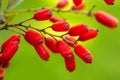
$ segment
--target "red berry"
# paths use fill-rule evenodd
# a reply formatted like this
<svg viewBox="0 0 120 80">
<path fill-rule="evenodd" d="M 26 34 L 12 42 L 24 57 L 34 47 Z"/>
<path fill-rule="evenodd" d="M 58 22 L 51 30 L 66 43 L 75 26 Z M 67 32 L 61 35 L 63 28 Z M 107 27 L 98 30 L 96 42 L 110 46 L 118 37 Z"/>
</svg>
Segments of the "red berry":
<svg viewBox="0 0 120 80">
<path fill-rule="evenodd" d="M 68 31 L 70 27 L 68 23 L 64 21 L 61 21 L 53 23 L 53 25 L 51 26 L 54 31 L 59 31 L 60 32 L 64 31 Z"/>
<path fill-rule="evenodd" d="M 68 5 L 68 0 L 60 0 L 57 4 L 57 8 L 63 8 Z"/>
<path fill-rule="evenodd" d="M 96 11 L 94 15 L 96 19 L 96 20 L 102 24 L 110 28 L 114 28 L 117 27 L 118 23 L 118 19 L 111 15 L 103 11 L 97 11 L 97 13 Z"/>
<path fill-rule="evenodd" d="M 73 3 L 78 6 L 78 5 L 82 3 L 83 0 L 73 0 Z"/>
<path fill-rule="evenodd" d="M 79 56 L 84 62 L 88 63 L 92 63 L 93 59 L 92 55 L 91 55 L 90 51 L 88 51 L 85 47 L 80 45 L 76 45 L 74 48 L 74 50 L 78 57 Z"/>
<path fill-rule="evenodd" d="M 4 42 L 1 47 L 2 52 L 3 51 L 9 43 L 13 41 L 17 41 L 19 44 L 20 40 L 20 36 L 18 35 L 13 35 L 10 37 L 5 41 Z"/>
<path fill-rule="evenodd" d="M 104 0 L 106 4 L 111 5 L 113 5 L 115 1 L 116 0 Z"/>
<path fill-rule="evenodd" d="M 85 8 L 85 6 L 86 6 L 84 1 L 82 1 L 82 3 L 77 6 L 75 5 L 72 6 L 72 10 L 81 10 Z"/>
<path fill-rule="evenodd" d="M 56 46 L 56 40 L 53 40 L 55 39 L 48 37 L 50 38 L 45 38 L 45 43 L 46 45 L 52 52 L 57 53 L 59 52 Z"/>
<path fill-rule="evenodd" d="M 69 58 L 71 58 L 73 54 L 71 49 L 69 47 L 64 41 L 60 40 L 58 41 L 57 41 L 56 45 L 61 55 L 65 58 L 71 59 Z"/>
<path fill-rule="evenodd" d="M 90 40 L 91 39 L 95 38 L 98 34 L 98 30 L 96 28 L 93 28 L 89 29 L 87 33 L 80 36 L 79 40 L 82 41 Z"/>
<path fill-rule="evenodd" d="M 45 61 L 49 60 L 50 56 L 48 52 L 44 46 L 43 44 L 37 44 L 39 45 L 35 45 L 34 47 L 39 56 L 44 60 L 47 60 Z"/>
<path fill-rule="evenodd" d="M 87 34 L 88 29 L 88 25 L 84 24 L 78 24 L 80 25 L 76 25 L 71 28 L 70 29 L 68 33 L 69 34 L 72 36 L 76 36 L 85 34 L 86 32 Z"/>
<path fill-rule="evenodd" d="M 43 39 L 42 35 L 32 30 L 28 30 L 28 32 L 27 30 L 24 36 L 25 40 L 29 43 L 34 46 L 34 45 L 38 44 L 42 44 L 43 43 Z"/>
<path fill-rule="evenodd" d="M 50 21 L 54 23 L 60 21 L 65 21 L 63 19 L 53 16 L 50 18 Z"/>
<path fill-rule="evenodd" d="M 71 72 L 75 70 L 76 66 L 75 59 L 74 60 L 74 55 L 72 55 L 71 59 L 66 58 L 64 59 L 65 63 L 66 69 Z"/>
<path fill-rule="evenodd" d="M 52 11 L 49 9 L 43 9 L 41 10 L 40 10 L 36 12 L 35 13 L 33 19 L 34 17 L 34 19 L 39 21 L 46 20 L 50 19 L 52 15 Z"/>
<path fill-rule="evenodd" d="M 17 41 L 13 41 L 9 43 L 2 53 L 1 60 L 4 62 L 9 62 L 15 54 L 17 52 L 18 48 L 18 42 Z"/>
<path fill-rule="evenodd" d="M 73 47 L 77 44 L 76 39 L 69 35 L 64 35 L 66 36 L 63 36 L 64 41 L 66 41 L 67 42 L 69 46 Z"/>
<path fill-rule="evenodd" d="M 4 70 L 0 70 L 0 80 L 3 80 L 5 75 L 5 71 Z"/>
<path fill-rule="evenodd" d="M 1 67 L 4 68 L 8 68 L 10 64 L 10 62 L 3 62 Z"/>
</svg>

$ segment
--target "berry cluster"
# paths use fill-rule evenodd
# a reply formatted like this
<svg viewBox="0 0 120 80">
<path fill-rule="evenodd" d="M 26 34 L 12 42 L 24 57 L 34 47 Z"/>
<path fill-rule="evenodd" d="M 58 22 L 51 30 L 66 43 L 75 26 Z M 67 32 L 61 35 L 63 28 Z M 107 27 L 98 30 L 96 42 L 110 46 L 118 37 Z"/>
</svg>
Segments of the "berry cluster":
<svg viewBox="0 0 120 80">
<path fill-rule="evenodd" d="M 76 65 L 75 60 L 74 53 L 82 60 L 86 63 L 92 63 L 93 59 L 93 57 L 90 51 L 82 45 L 78 43 L 80 42 L 78 41 L 84 42 L 88 40 L 90 40 L 94 38 L 98 35 L 98 29 L 94 28 L 89 28 L 88 24 L 79 24 L 71 26 L 70 25 L 67 21 L 61 18 L 55 16 L 52 12 L 54 11 L 59 12 L 63 12 L 80 13 L 79 11 L 83 10 L 85 7 L 86 6 L 84 1 L 82 0 L 73 0 L 74 5 L 72 6 L 70 10 L 67 10 L 65 11 L 61 9 L 68 5 L 68 0 L 60 0 L 57 4 L 55 8 L 44 8 L 37 10 L 28 10 L 31 11 L 35 11 L 33 17 L 22 22 L 15 24 L 6 24 L 1 27 L 0 30 L 9 30 L 17 33 L 8 38 L 7 40 L 3 42 L 1 46 L 0 59 L 0 68 L 7 68 L 9 65 L 10 61 L 13 57 L 17 51 L 19 47 L 20 40 L 20 36 L 24 36 L 22 37 L 32 46 L 33 46 L 36 51 L 42 60 L 48 61 L 50 57 L 50 55 L 47 49 L 56 54 L 58 54 L 58 53 L 63 57 L 65 64 L 66 69 L 71 72 L 72 70 L 73 72 L 76 68 Z M 94 17 L 98 22 L 107 27 L 112 29 L 117 27 L 118 23 L 118 21 L 115 17 L 104 11 L 100 11 L 92 12 L 92 8 L 90 11 L 84 13 L 85 15 L 90 16 L 94 16 Z M 53 23 L 49 26 L 43 29 L 37 28 L 31 25 L 27 25 L 24 23 L 31 20 L 42 21 L 50 20 L 49 21 Z M 47 29 L 51 29 L 56 32 L 64 32 L 64 34 L 60 35 L 58 35 L 47 32 Z M 5 74 L 4 70 L 0 70 L 0 80 L 3 80 Z M 113 4 L 114 0 L 104 0 L 106 3 L 110 5 Z M 15 28 L 22 31 L 22 33 L 10 29 L 9 27 Z M 70 49 L 74 48 L 74 52 Z"/>
</svg>

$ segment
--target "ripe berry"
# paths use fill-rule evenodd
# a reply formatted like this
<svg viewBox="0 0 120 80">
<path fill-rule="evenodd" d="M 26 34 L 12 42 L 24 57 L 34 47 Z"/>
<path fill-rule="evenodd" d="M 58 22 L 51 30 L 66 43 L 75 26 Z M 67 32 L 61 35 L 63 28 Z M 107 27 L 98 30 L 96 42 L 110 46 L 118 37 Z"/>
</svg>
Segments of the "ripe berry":
<svg viewBox="0 0 120 80">
<path fill-rule="evenodd" d="M 60 21 L 65 21 L 63 19 L 53 16 L 50 18 L 50 21 L 54 23 Z"/>
<path fill-rule="evenodd" d="M 73 0 L 73 3 L 77 6 L 82 3 L 83 0 Z"/>
<path fill-rule="evenodd" d="M 52 52 L 57 53 L 59 52 L 56 46 L 56 40 L 53 40 L 55 39 L 48 37 L 50 38 L 45 38 L 45 43 L 46 45 Z"/>
<path fill-rule="evenodd" d="M 84 62 L 88 63 L 92 63 L 93 59 L 92 55 L 91 55 L 90 51 L 88 51 L 85 47 L 80 45 L 76 45 L 74 48 L 74 50 L 78 57 L 79 56 Z"/>
<path fill-rule="evenodd" d="M 66 58 L 64 59 L 65 63 L 66 69 L 71 72 L 75 70 L 76 66 L 75 59 L 74 60 L 74 56 L 73 54 L 71 59 Z"/>
<path fill-rule="evenodd" d="M 69 58 L 71 58 L 73 54 L 71 49 L 69 47 L 64 41 L 60 40 L 58 41 L 57 41 L 56 45 L 61 55 L 65 58 L 71 59 Z"/>
<path fill-rule="evenodd" d="M 60 0 L 57 4 L 57 8 L 64 8 L 67 4 L 68 6 L 68 0 Z"/>
<path fill-rule="evenodd" d="M 84 1 L 82 1 L 82 3 L 77 6 L 75 5 L 72 6 L 72 10 L 81 10 L 85 8 L 85 6 L 86 6 Z"/>
<path fill-rule="evenodd" d="M 43 43 L 43 39 L 42 35 L 32 30 L 28 30 L 28 32 L 27 30 L 24 36 L 25 40 L 29 43 L 34 46 L 34 45 L 38 44 L 42 44 Z"/>
<path fill-rule="evenodd" d="M 35 13 L 33 19 L 34 17 L 34 19 L 39 21 L 46 20 L 50 19 L 52 15 L 52 11 L 49 9 L 42 9 L 44 10 L 40 10 L 36 12 Z"/>
<path fill-rule="evenodd" d="M 69 35 L 65 35 L 64 37 L 63 35 L 63 39 L 67 42 L 69 46 L 73 47 L 77 44 L 76 39 Z"/>
<path fill-rule="evenodd" d="M 54 31 L 59 31 L 60 32 L 64 31 L 68 31 L 70 27 L 68 23 L 64 21 L 61 21 L 53 23 L 53 25 L 51 26 Z"/>
<path fill-rule="evenodd" d="M 95 38 L 98 34 L 98 30 L 96 28 L 93 28 L 89 29 L 87 33 L 80 36 L 79 40 L 82 41 L 90 40 L 91 39 Z"/>
<path fill-rule="evenodd" d="M 47 60 L 45 61 L 49 60 L 50 56 L 48 52 L 44 46 L 43 44 L 37 44 L 39 45 L 35 45 L 34 47 L 39 56 L 44 60 Z"/>
<path fill-rule="evenodd" d="M 110 28 L 114 28 L 117 27 L 118 23 L 118 19 L 111 15 L 103 11 L 98 11 L 94 13 L 94 15 L 97 21 L 106 26 Z"/>
<path fill-rule="evenodd" d="M 18 35 L 13 35 L 10 37 L 5 41 L 4 42 L 1 47 L 1 51 L 3 51 L 9 43 L 13 41 L 17 41 L 19 44 L 20 40 L 20 36 Z"/>
<path fill-rule="evenodd" d="M 3 62 L 1 66 L 3 68 L 8 68 L 10 64 L 10 62 Z"/>
<path fill-rule="evenodd" d="M 88 25 L 84 24 L 78 24 L 80 25 L 76 25 L 71 28 L 70 29 L 68 33 L 69 34 L 72 36 L 76 36 L 85 34 L 86 32 L 87 34 L 88 29 Z"/>
<path fill-rule="evenodd" d="M 5 71 L 4 70 L 0 70 L 0 80 L 3 80 L 5 75 Z"/>
<path fill-rule="evenodd" d="M 18 42 L 17 41 L 13 41 L 9 43 L 6 47 L 2 53 L 1 60 L 4 62 L 9 62 L 15 54 L 17 52 L 18 48 Z"/>
<path fill-rule="evenodd" d="M 106 4 L 111 5 L 113 5 L 115 1 L 116 0 L 104 0 Z"/>
</svg>

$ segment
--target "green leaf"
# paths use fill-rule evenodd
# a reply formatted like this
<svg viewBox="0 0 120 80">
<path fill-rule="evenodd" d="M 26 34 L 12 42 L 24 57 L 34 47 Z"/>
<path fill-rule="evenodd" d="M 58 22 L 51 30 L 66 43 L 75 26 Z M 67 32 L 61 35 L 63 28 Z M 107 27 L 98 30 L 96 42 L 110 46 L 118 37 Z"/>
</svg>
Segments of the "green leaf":
<svg viewBox="0 0 120 80">
<path fill-rule="evenodd" d="M 4 14 L 6 22 L 10 22 L 16 15 L 18 13 L 6 13 Z"/>
<path fill-rule="evenodd" d="M 9 0 L 8 4 L 6 8 L 7 9 L 11 9 L 16 7 L 21 4 L 24 0 Z"/>
</svg>

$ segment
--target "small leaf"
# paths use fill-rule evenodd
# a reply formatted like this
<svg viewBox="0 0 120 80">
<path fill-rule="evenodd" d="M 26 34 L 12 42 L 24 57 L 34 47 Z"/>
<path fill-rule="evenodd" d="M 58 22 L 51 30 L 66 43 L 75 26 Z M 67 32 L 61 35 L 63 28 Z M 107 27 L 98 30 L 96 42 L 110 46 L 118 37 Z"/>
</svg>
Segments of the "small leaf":
<svg viewBox="0 0 120 80">
<path fill-rule="evenodd" d="M 8 4 L 6 9 L 11 9 L 16 7 L 22 3 L 24 1 L 22 0 L 9 0 Z"/>
<path fill-rule="evenodd" d="M 5 14 L 4 14 L 6 21 L 6 22 L 10 22 L 16 15 L 18 13 L 7 13 Z"/>
</svg>

